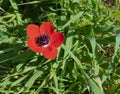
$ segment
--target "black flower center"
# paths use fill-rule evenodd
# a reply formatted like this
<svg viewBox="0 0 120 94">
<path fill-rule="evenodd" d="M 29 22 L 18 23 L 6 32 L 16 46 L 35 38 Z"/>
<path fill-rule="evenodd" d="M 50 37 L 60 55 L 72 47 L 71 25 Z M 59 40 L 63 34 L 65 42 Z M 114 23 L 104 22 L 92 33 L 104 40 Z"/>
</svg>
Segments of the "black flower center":
<svg viewBox="0 0 120 94">
<path fill-rule="evenodd" d="M 48 45 L 48 44 L 50 40 L 49 36 L 44 34 L 42 36 L 41 34 L 38 38 L 37 36 L 36 42 L 38 46 L 44 46 Z"/>
</svg>

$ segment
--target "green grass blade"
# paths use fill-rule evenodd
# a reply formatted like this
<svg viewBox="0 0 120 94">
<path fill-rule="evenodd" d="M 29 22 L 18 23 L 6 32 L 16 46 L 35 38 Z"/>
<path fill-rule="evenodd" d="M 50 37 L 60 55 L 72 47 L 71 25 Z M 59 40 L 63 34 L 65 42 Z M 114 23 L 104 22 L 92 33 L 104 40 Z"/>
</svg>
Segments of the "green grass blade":
<svg viewBox="0 0 120 94">
<path fill-rule="evenodd" d="M 19 12 L 18 7 L 15 1 L 13 0 L 9 0 L 13 8 L 17 18 L 18 24 L 21 24 L 22 22 L 21 16 Z"/>
<path fill-rule="evenodd" d="M 91 91 L 95 93 L 93 94 L 104 94 L 104 93 L 97 85 L 87 74 L 84 70 L 82 65 L 79 59 L 77 58 L 76 57 L 69 49 L 66 49 L 65 45 L 62 45 L 63 48 L 68 51 L 69 55 L 73 58 L 78 65 L 81 71 L 85 77 L 88 83 L 90 88 L 91 88 Z"/>
<path fill-rule="evenodd" d="M 30 89 L 34 83 L 36 81 L 34 80 L 38 80 L 36 79 L 41 76 L 43 73 L 44 72 L 37 70 L 39 71 L 36 71 L 34 75 L 26 82 L 25 87 L 28 89 Z"/>
<path fill-rule="evenodd" d="M 112 58 L 113 60 L 117 54 L 118 48 L 119 50 L 120 40 L 120 34 L 117 34 L 116 38 L 115 49 L 114 54 Z"/>
<path fill-rule="evenodd" d="M 12 83 L 11 87 L 12 87 L 17 85 L 25 79 L 28 75 L 26 75 L 22 77 Z"/>
<path fill-rule="evenodd" d="M 35 90 L 35 94 L 39 94 L 40 90 L 42 90 L 42 89 L 47 83 L 49 76 L 47 76 L 43 81 L 36 91 Z"/>
<path fill-rule="evenodd" d="M 62 27 L 63 29 L 69 25 L 71 25 L 69 24 L 75 21 L 80 18 L 83 14 L 85 12 L 82 11 L 80 12 L 71 19 Z"/>
<path fill-rule="evenodd" d="M 104 94 L 104 93 L 97 85 L 87 74 L 83 71 L 87 81 L 91 89 L 94 94 Z"/>
</svg>

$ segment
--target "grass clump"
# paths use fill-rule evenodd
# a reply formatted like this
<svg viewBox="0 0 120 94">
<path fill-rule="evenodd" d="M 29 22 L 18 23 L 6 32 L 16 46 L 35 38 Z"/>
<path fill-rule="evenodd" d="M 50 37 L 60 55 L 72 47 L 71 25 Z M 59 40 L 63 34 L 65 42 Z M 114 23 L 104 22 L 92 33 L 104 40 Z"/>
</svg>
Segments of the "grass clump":
<svg viewBox="0 0 120 94">
<path fill-rule="evenodd" d="M 113 0 L 114 2 L 107 0 L 0 0 L 0 93 L 3 94 L 20 94 L 18 93 L 27 94 L 119 94 L 120 92 L 120 46 L 119 48 L 120 42 L 120 5 L 119 7 L 120 1 L 118 0 Z M 63 45 L 59 49 L 58 57 L 54 60 L 47 60 L 42 56 L 38 54 L 31 51 L 28 47 L 26 43 L 27 38 L 26 31 L 26 26 L 31 23 L 40 25 L 41 23 L 48 21 L 52 22 L 57 30 L 65 34 L 65 41 Z"/>
</svg>

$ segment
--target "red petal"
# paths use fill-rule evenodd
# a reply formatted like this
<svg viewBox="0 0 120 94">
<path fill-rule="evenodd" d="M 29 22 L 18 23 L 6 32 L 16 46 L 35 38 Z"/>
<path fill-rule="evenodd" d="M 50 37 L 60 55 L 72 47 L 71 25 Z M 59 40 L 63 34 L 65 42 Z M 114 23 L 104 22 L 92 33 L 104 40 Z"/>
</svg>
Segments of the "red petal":
<svg viewBox="0 0 120 94">
<path fill-rule="evenodd" d="M 45 23 L 41 24 L 40 29 L 40 34 L 46 34 L 51 35 L 53 32 L 54 31 L 54 27 L 52 23 L 50 22 L 43 22 Z"/>
<path fill-rule="evenodd" d="M 27 43 L 30 49 L 35 52 L 42 53 L 42 47 L 41 46 L 37 46 L 34 40 L 30 39 L 28 39 Z"/>
<path fill-rule="evenodd" d="M 58 32 L 54 32 L 50 37 L 50 45 L 51 45 L 55 47 L 59 47 L 64 41 L 64 35 L 62 33 Z"/>
<path fill-rule="evenodd" d="M 35 38 L 39 36 L 40 34 L 39 30 L 39 26 L 38 26 L 34 24 L 29 24 L 27 27 L 27 35 L 31 38 Z"/>
<path fill-rule="evenodd" d="M 47 46 L 49 47 L 45 47 L 43 50 L 43 54 L 45 58 L 50 59 L 55 59 L 57 55 L 58 51 L 55 47 Z"/>
</svg>

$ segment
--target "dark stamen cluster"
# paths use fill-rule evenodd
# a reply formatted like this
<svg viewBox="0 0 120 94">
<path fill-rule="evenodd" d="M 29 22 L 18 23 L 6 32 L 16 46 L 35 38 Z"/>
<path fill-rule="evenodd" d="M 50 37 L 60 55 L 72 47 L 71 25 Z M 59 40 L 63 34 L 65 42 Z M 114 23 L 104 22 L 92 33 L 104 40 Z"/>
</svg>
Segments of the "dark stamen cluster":
<svg viewBox="0 0 120 94">
<path fill-rule="evenodd" d="M 44 46 L 48 44 L 50 40 L 49 36 L 44 34 L 42 35 L 40 35 L 36 40 L 37 45 L 40 46 Z"/>
</svg>

